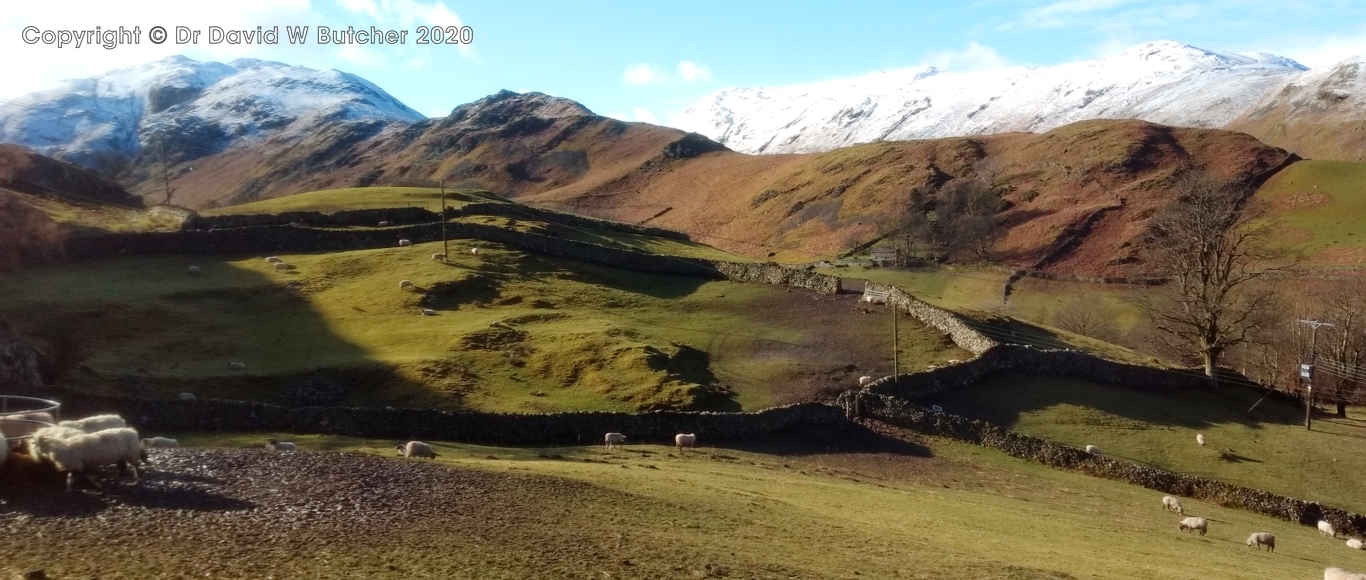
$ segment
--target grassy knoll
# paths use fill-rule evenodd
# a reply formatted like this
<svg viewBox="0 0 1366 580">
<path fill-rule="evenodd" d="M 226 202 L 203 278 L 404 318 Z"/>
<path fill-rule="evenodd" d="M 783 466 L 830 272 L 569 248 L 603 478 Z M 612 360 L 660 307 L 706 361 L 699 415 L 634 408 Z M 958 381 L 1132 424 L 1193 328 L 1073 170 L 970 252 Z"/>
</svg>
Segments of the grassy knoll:
<svg viewBox="0 0 1366 580">
<path fill-rule="evenodd" d="M 806 446 L 769 442 L 742 448 L 707 448 L 681 455 L 667 447 L 645 444 L 609 453 L 600 447 L 518 449 L 435 443 L 441 462 L 454 467 L 585 482 L 598 490 L 559 507 L 564 522 L 604 538 L 604 548 L 632 563 L 583 570 L 595 577 L 661 577 L 698 578 L 964 578 L 1058 579 L 1063 578 L 1316 578 L 1329 565 L 1366 569 L 1366 556 L 1301 525 L 1190 500 L 1187 511 L 1210 519 L 1210 533 L 1202 538 L 1177 531 L 1178 516 L 1161 510 L 1160 493 L 1121 483 L 1052 470 L 979 447 L 934 439 L 828 452 L 829 445 L 851 441 L 849 436 L 816 437 Z M 362 450 L 390 456 L 393 442 L 290 435 L 304 449 Z M 256 446 L 270 434 L 197 436 L 185 433 L 180 441 L 190 445 Z M 514 525 L 476 543 L 491 563 L 504 564 L 502 544 L 513 542 L 526 531 Z M 1241 543 L 1251 531 L 1270 531 L 1278 536 L 1277 552 L 1252 552 Z M 518 499 L 489 496 L 485 500 L 517 505 Z M 449 555 L 431 554 L 433 567 Z M 554 553 L 562 548 L 552 542 L 543 548 Z M 633 505 L 626 513 L 609 505 Z M 461 530 L 434 532 L 459 536 Z M 594 498 L 617 497 L 610 504 Z"/>
<path fill-rule="evenodd" d="M 1361 227 L 1366 219 L 1366 163 L 1324 160 L 1307 160 L 1295 163 L 1275 175 L 1258 190 L 1255 197 L 1270 204 L 1273 216 L 1282 224 L 1283 231 L 1276 236 L 1276 241 L 1284 247 L 1305 252 L 1311 264 L 1330 265 L 1360 265 L 1366 255 L 1366 231 Z"/>
<path fill-rule="evenodd" d="M 318 369 L 339 369 L 354 385 L 347 403 L 516 411 L 673 408 L 754 409 L 848 388 L 859 375 L 890 371 L 890 318 L 864 315 L 852 296 L 829 297 L 767 285 L 708 281 L 700 278 L 648 275 L 566 260 L 549 259 L 470 240 L 456 240 L 448 264 L 430 261 L 440 242 L 411 247 L 281 256 L 298 270 L 275 272 L 258 256 L 153 256 L 121 258 L 30 270 L 0 279 L 0 314 L 34 335 L 71 339 L 73 350 L 87 370 L 72 369 L 63 382 L 106 388 L 138 387 L 166 394 L 188 389 L 202 395 L 272 401 L 279 387 Z M 936 332 L 908 321 L 902 325 L 903 364 L 920 366 L 968 356 Z M 419 301 L 425 292 L 437 316 L 421 316 Z M 244 361 L 247 371 L 230 371 L 227 361 Z M 414 281 L 415 290 L 400 290 L 399 280 Z M 477 257 L 464 251 L 476 242 L 482 248 Z M 203 275 L 186 274 L 189 264 L 199 265 Z"/>
<path fill-rule="evenodd" d="M 1020 432 L 1078 446 L 1097 444 L 1107 455 L 1314 501 L 1359 512 L 1366 511 L 1366 484 L 1358 475 L 1366 470 L 1366 422 L 1355 408 L 1347 420 L 1325 417 L 1315 421 L 1312 432 L 1303 428 L 1303 410 L 1267 399 L 1249 414 L 1245 413 L 1261 396 L 1245 390 L 1156 394 L 1060 378 L 1003 373 L 975 386 L 955 391 L 934 401 L 950 412 L 986 420 Z M 1203 433 L 1207 439 L 1206 447 L 1196 445 L 1195 433 Z"/>
</svg>

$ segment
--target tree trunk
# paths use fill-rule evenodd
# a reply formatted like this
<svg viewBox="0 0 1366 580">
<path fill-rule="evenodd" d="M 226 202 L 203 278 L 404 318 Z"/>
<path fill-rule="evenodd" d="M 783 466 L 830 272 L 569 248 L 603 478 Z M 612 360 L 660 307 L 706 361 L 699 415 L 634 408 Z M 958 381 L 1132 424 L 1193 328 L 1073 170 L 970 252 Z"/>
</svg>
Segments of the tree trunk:
<svg viewBox="0 0 1366 580">
<path fill-rule="evenodd" d="M 1337 401 L 1336 404 L 1337 409 L 1336 413 L 1338 418 L 1346 418 L 1346 401 Z"/>
</svg>

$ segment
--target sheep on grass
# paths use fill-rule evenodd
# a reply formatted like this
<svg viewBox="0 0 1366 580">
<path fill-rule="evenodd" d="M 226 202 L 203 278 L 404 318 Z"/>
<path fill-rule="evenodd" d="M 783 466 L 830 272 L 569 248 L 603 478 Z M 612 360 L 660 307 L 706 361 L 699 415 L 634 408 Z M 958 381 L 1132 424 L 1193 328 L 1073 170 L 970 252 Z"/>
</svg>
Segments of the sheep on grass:
<svg viewBox="0 0 1366 580">
<path fill-rule="evenodd" d="M 447 255 L 444 253 L 434 253 L 431 257 L 432 261 L 439 262 L 443 262 L 447 261 Z"/>
<path fill-rule="evenodd" d="M 1256 547 L 1259 551 L 1262 546 L 1266 546 L 1270 552 L 1275 550 L 1275 538 L 1273 534 L 1266 532 L 1257 532 L 1250 535 L 1245 544 L 1250 547 Z"/>
<path fill-rule="evenodd" d="M 1336 534 L 1335 530 L 1331 523 L 1321 519 L 1317 524 L 1318 529 L 1322 535 L 1330 536 L 1335 538 Z"/>
<path fill-rule="evenodd" d="M 680 451 L 686 448 L 695 448 L 697 439 L 695 434 L 677 434 L 675 438 L 676 447 Z"/>
<path fill-rule="evenodd" d="M 75 420 L 60 421 L 57 426 L 73 429 L 88 433 L 109 429 L 113 429 L 127 427 L 126 421 L 118 415 L 114 414 L 102 414 Z"/>
<path fill-rule="evenodd" d="M 422 308 L 424 309 L 420 309 L 420 313 L 425 316 L 436 316 L 437 312 L 435 310 L 427 308 Z"/>
<path fill-rule="evenodd" d="M 283 442 L 273 438 L 268 440 L 267 444 L 265 445 L 265 449 L 269 451 L 296 451 L 297 447 L 295 443 L 291 442 Z"/>
<path fill-rule="evenodd" d="M 610 449 L 617 445 L 624 445 L 626 441 L 626 437 L 624 434 L 613 432 L 605 433 L 604 443 L 607 448 Z"/>
<path fill-rule="evenodd" d="M 406 279 L 400 281 L 399 284 L 400 289 L 406 289 L 411 287 L 414 285 L 412 281 Z"/>
<path fill-rule="evenodd" d="M 1164 496 L 1162 499 L 1164 510 L 1173 511 L 1181 515 L 1184 513 L 1182 505 L 1178 498 L 1171 496 Z"/>
<path fill-rule="evenodd" d="M 192 393 L 187 392 L 183 392 L 178 395 L 178 400 L 183 401 L 192 401 L 196 400 L 196 396 Z"/>
<path fill-rule="evenodd" d="M 199 274 L 202 272 L 200 267 L 196 265 L 192 265 L 188 267 L 187 272 L 190 274 Z"/>
<path fill-rule="evenodd" d="M 1094 445 L 1087 445 L 1085 448 L 1086 453 L 1091 454 L 1089 455 L 1099 456 L 1101 453 L 1100 449 Z"/>
<path fill-rule="evenodd" d="M 1206 535 L 1207 531 L 1208 523 L 1205 518 L 1197 517 L 1187 517 L 1180 522 L 1178 527 L 1180 531 L 1189 532 L 1193 533 L 1198 531 L 1201 536 Z"/>
<path fill-rule="evenodd" d="M 1366 545 L 1360 540 L 1355 538 L 1351 538 L 1346 541 L 1346 545 L 1350 548 L 1359 550 L 1366 549 Z"/>
<path fill-rule="evenodd" d="M 229 368 L 233 370 L 245 370 L 248 366 L 243 362 L 238 362 L 234 361 L 227 363 Z"/>
<path fill-rule="evenodd" d="M 280 257 L 276 256 L 272 256 L 265 258 L 265 262 L 272 264 L 281 263 L 284 261 Z"/>
<path fill-rule="evenodd" d="M 1335 567 L 1331 567 L 1324 570 L 1324 580 L 1366 580 L 1366 574 L 1354 573 Z"/>
<path fill-rule="evenodd" d="M 861 387 L 865 386 L 873 381 L 873 376 L 861 376 L 858 380 L 858 385 Z"/>
<path fill-rule="evenodd" d="M 1206 443 L 1205 437 L 1201 434 L 1197 434 L 1196 436 L 1196 440 L 1199 446 L 1203 447 Z"/>
<path fill-rule="evenodd" d="M 401 247 L 412 246 L 413 242 L 408 239 L 399 239 L 397 244 Z"/>
<path fill-rule="evenodd" d="M 409 458 L 422 458 L 435 459 L 438 455 L 429 444 L 419 441 L 409 441 L 408 443 L 396 445 L 396 448 L 401 456 Z"/>
<path fill-rule="evenodd" d="M 141 444 L 144 449 L 157 448 L 179 448 L 178 440 L 159 436 L 158 437 L 144 438 L 141 440 Z"/>
<path fill-rule="evenodd" d="M 48 449 L 43 457 L 51 460 L 58 470 L 67 474 L 67 491 L 73 490 L 75 476 L 79 473 L 96 488 L 101 486 L 90 476 L 89 471 L 104 465 L 117 464 L 119 468 L 116 479 L 127 469 L 131 469 L 135 485 L 140 480 L 136 463 L 146 459 L 137 431 L 127 427 L 97 431 L 93 433 L 80 433 L 67 437 L 53 438 L 48 441 Z"/>
</svg>

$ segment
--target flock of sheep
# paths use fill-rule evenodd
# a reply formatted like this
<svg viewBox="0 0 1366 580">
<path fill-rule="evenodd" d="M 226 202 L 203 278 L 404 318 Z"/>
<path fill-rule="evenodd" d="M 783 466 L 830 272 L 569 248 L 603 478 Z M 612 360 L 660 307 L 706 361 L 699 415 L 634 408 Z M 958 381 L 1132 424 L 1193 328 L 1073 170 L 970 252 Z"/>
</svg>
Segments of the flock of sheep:
<svg viewBox="0 0 1366 580">
<path fill-rule="evenodd" d="M 696 434 L 677 434 L 674 439 L 676 447 L 680 452 L 687 449 L 696 447 L 697 439 Z M 604 438 L 604 444 L 606 448 L 611 449 L 619 445 L 624 445 L 626 442 L 626 435 L 616 432 L 607 432 Z"/>
<path fill-rule="evenodd" d="M 131 469 L 134 481 L 139 481 L 138 464 L 147 462 L 146 448 L 179 446 L 175 440 L 162 437 L 144 439 L 119 416 L 110 414 L 92 416 L 81 419 L 55 422 L 51 414 L 44 412 L 36 412 L 0 417 L 0 437 L 20 438 L 21 443 L 12 448 L 8 444 L 0 455 L 0 464 L 13 460 L 25 461 L 42 466 L 49 466 L 57 472 L 65 474 L 67 491 L 72 490 L 77 474 L 96 487 L 101 487 L 90 475 L 97 469 L 109 465 L 118 465 L 116 480 L 127 470 Z"/>
</svg>

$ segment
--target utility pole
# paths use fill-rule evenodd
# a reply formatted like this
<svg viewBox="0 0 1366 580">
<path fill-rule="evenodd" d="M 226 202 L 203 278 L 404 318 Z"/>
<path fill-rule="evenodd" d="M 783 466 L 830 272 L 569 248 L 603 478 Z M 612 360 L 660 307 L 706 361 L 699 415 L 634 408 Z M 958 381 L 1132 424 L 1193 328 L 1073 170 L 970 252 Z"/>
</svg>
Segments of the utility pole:
<svg viewBox="0 0 1366 580">
<path fill-rule="evenodd" d="M 446 228 L 446 223 L 447 219 L 446 214 L 446 208 L 444 190 L 444 180 L 439 181 L 441 204 L 440 218 L 441 222 L 443 246 L 443 255 L 445 255 L 449 258 L 449 252 Z"/>
<path fill-rule="evenodd" d="M 899 338 L 898 325 L 899 313 L 895 304 L 891 301 L 889 292 L 887 303 L 892 313 L 893 321 L 893 384 L 897 384 L 899 373 Z"/>
<path fill-rule="evenodd" d="M 1307 365 L 1301 365 L 1301 377 L 1306 380 L 1306 395 L 1305 399 L 1306 409 L 1305 423 L 1306 429 L 1311 429 L 1312 423 L 1312 411 L 1313 407 L 1312 388 L 1312 377 L 1316 362 L 1317 329 L 1322 326 L 1330 327 L 1334 327 L 1334 324 L 1313 320 L 1300 319 L 1299 322 L 1307 324 L 1311 327 L 1311 350 L 1310 363 Z"/>
</svg>

